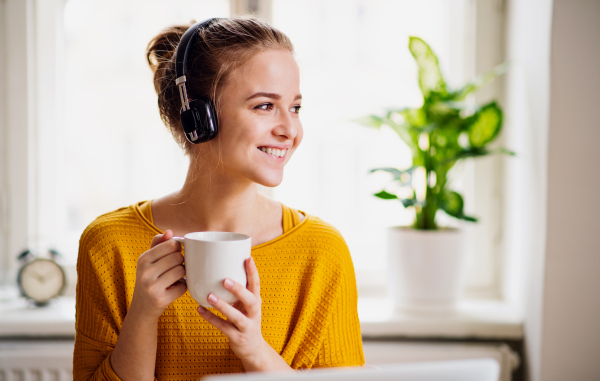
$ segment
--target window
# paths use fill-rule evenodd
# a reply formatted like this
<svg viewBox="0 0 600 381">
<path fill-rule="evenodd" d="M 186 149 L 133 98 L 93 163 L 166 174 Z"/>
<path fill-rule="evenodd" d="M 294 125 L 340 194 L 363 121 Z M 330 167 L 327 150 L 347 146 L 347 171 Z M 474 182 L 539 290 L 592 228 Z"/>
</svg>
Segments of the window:
<svg viewBox="0 0 600 381">
<path fill-rule="evenodd" d="M 183 1 L 157 0 L 149 2 L 142 0 L 113 1 L 97 0 L 68 0 L 64 9 L 66 85 L 65 94 L 65 121 L 62 134 L 59 178 L 64 185 L 61 194 L 62 210 L 60 231 L 63 238 L 58 246 L 71 257 L 77 253 L 78 240 L 84 228 L 99 215 L 141 200 L 156 198 L 177 190 L 185 179 L 188 162 L 160 119 L 151 71 L 146 61 L 145 50 L 148 43 L 159 31 L 168 26 L 202 20 L 211 17 L 228 17 L 230 3 L 226 0 L 189 0 Z"/>
<path fill-rule="evenodd" d="M 7 56 L 8 67 L 23 61 L 29 64 L 19 72 L 31 77 L 25 90 L 9 80 L 8 89 L 27 101 L 23 109 L 31 114 L 28 138 L 24 141 L 17 139 L 17 109 L 7 109 L 8 118 L 3 130 L 11 149 L 4 147 L 14 166 L 20 148 L 26 151 L 27 162 L 16 165 L 30 177 L 0 172 L 10 189 L 29 189 L 28 196 L 13 204 L 8 223 L 16 231 L 27 230 L 25 235 L 6 233 L 5 267 L 14 273 L 14 253 L 26 243 L 42 249 L 51 245 L 65 254 L 67 262 L 75 263 L 79 237 L 86 226 L 99 215 L 140 200 L 154 198 L 176 190 L 184 181 L 188 163 L 159 119 L 151 72 L 145 60 L 145 46 L 164 26 L 217 16 L 227 16 L 240 1 L 216 0 L 65 0 L 36 0 L 23 4 L 10 0 L 2 10 L 28 24 L 20 30 L 8 31 L 5 40 L 31 47 L 19 56 Z M 480 69 L 475 62 L 480 41 L 474 38 L 474 21 L 493 17 L 475 10 L 474 0 L 261 0 L 252 6 L 268 6 L 271 22 L 293 40 L 302 76 L 304 142 L 286 169 L 283 184 L 271 191 L 273 197 L 330 222 L 342 232 L 351 250 L 361 292 L 380 289 L 384 285 L 386 260 L 386 227 L 411 223 L 412 214 L 396 202 L 384 201 L 372 196 L 386 179 L 384 175 L 368 173 L 371 168 L 386 166 L 409 167 L 411 155 L 393 131 L 368 129 L 351 122 L 354 118 L 383 111 L 387 107 L 418 106 L 421 101 L 416 75 L 417 68 L 407 48 L 408 35 L 424 37 L 438 55 L 448 83 L 456 88 Z M 469 280 L 472 290 L 497 290 L 479 294 L 487 297 L 498 291 L 497 276 L 499 245 L 496 239 L 481 239 L 472 249 L 476 250 Z M 482 185 L 476 166 L 467 163 L 462 179 L 456 184 L 466 192 L 466 201 L 474 199 L 473 188 L 487 187 L 468 211 L 478 215 L 479 206 L 495 205 L 495 183 Z M 485 232 L 489 238 L 495 211 L 485 217 L 479 227 L 469 227 L 476 233 Z M 493 57 L 499 49 L 489 49 L 483 54 Z M 5 108 L 11 101 L 0 97 Z M 25 222 L 19 220 L 19 213 L 26 215 Z"/>
<path fill-rule="evenodd" d="M 414 212 L 404 209 L 398 201 L 383 201 L 373 196 L 389 178 L 384 174 L 368 174 L 370 169 L 380 167 L 408 168 L 411 164 L 410 151 L 391 129 L 376 131 L 358 125 L 351 120 L 372 113 L 381 113 L 387 108 L 418 107 L 422 101 L 417 79 L 417 67 L 408 49 L 408 36 L 415 35 L 427 41 L 438 55 L 442 70 L 450 86 L 456 88 L 469 79 L 470 60 L 473 55 L 474 47 L 470 40 L 472 2 L 463 0 L 380 0 L 358 1 L 328 0 L 273 0 L 272 22 L 289 36 L 294 44 L 302 75 L 303 108 L 301 117 L 305 131 L 305 140 L 286 169 L 283 183 L 274 191 L 275 197 L 316 215 L 331 223 L 341 231 L 351 249 L 359 286 L 363 292 L 370 290 L 379 292 L 385 283 L 387 258 L 386 247 L 386 227 L 411 224 Z M 471 266 L 470 284 L 479 286 L 490 282 L 491 275 L 481 263 L 493 255 L 490 243 L 484 242 L 486 253 L 478 252 L 476 266 Z M 460 179 L 454 185 L 466 191 L 467 200 L 473 197 L 468 181 Z M 437 217 L 451 225 L 457 223 L 440 212 Z M 472 168 L 467 168 L 472 178 Z"/>
</svg>

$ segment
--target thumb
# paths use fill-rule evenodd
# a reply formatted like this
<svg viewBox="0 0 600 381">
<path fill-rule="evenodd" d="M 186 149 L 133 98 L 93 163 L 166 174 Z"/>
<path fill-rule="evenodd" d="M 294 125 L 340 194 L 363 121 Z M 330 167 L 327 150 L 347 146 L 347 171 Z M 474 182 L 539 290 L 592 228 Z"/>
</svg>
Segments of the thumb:
<svg viewBox="0 0 600 381">
<path fill-rule="evenodd" d="M 162 234 L 157 235 L 153 238 L 150 249 L 161 243 L 169 240 L 174 237 L 173 236 L 173 232 L 171 230 L 167 230 Z"/>
</svg>

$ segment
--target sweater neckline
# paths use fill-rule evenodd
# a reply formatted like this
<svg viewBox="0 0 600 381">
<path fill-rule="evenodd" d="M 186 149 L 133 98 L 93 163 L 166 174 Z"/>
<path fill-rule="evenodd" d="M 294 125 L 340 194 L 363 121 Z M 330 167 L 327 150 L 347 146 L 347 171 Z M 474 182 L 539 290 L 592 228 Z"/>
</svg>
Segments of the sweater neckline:
<svg viewBox="0 0 600 381">
<path fill-rule="evenodd" d="M 251 249 L 253 251 L 262 249 L 288 237 L 305 228 L 306 225 L 313 222 L 314 216 L 307 213 L 302 212 L 306 217 L 299 223 L 281 235 L 271 240 L 255 246 L 252 246 Z M 136 217 L 140 220 L 150 229 L 160 234 L 164 234 L 164 232 L 154 225 L 144 214 L 141 209 L 141 205 L 149 201 L 150 212 L 151 210 L 151 204 L 152 200 L 147 200 L 138 202 L 130 206 L 133 210 Z M 289 208 L 280 202 L 280 203 L 284 209 Z"/>
</svg>

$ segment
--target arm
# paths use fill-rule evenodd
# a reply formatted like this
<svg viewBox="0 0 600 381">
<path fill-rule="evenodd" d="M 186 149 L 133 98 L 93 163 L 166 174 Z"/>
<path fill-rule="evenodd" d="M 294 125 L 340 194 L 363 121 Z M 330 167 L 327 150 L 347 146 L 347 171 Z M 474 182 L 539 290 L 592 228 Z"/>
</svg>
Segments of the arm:
<svg viewBox="0 0 600 381">
<path fill-rule="evenodd" d="M 315 368 L 322 367 L 363 366 L 365 362 L 363 351 L 360 325 L 357 310 L 357 291 L 355 274 L 353 264 L 347 245 L 343 242 L 340 253 L 340 271 L 341 275 L 339 285 L 336 289 L 334 309 L 328 320 L 323 341 L 314 365 Z"/>
<path fill-rule="evenodd" d="M 205 319 L 228 337 L 231 349 L 241 360 L 246 372 L 255 371 L 292 371 L 292 368 L 283 359 L 264 339 L 261 332 L 261 311 L 260 282 L 257 269 L 253 259 L 249 258 L 245 263 L 248 280 L 248 288 L 244 287 L 238 283 L 228 279 L 224 279 L 224 286 L 238 298 L 238 302 L 232 306 L 219 299 L 213 294 L 208 295 L 208 302 L 224 315 L 227 320 L 221 318 L 201 306 L 198 307 L 198 313 Z"/>
<path fill-rule="evenodd" d="M 73 380 L 108 380 L 121 381 L 112 369 L 108 360 L 116 342 L 121 316 L 115 308 L 110 305 L 106 296 L 114 290 L 105 288 L 99 273 L 104 268 L 97 268 L 100 266 L 111 265 L 110 260 L 106 261 L 104 257 L 96 258 L 91 254 L 92 250 L 84 232 L 81 240 L 79 256 L 77 263 L 77 271 L 78 275 L 76 297 L 76 332 L 73 359 Z M 98 266 L 97 262 L 103 262 Z M 113 286 L 113 282 L 108 282 Z"/>
<path fill-rule="evenodd" d="M 177 282 L 185 275 L 180 243 L 171 240 L 173 233 L 168 229 L 164 234 L 155 236 L 150 249 L 140 256 L 138 260 L 135 288 L 131 304 L 123 323 L 118 340 L 110 358 L 110 363 L 115 373 L 123 380 L 154 380 L 155 365 L 157 348 L 157 341 L 158 319 L 170 304 L 185 293 L 187 289 L 186 284 Z"/>
<path fill-rule="evenodd" d="M 158 319 L 149 318 L 142 315 L 135 311 L 130 310 L 125 319 L 116 345 L 110 357 L 110 363 L 115 373 L 123 380 L 153 380 L 157 347 L 157 337 Z"/>
</svg>

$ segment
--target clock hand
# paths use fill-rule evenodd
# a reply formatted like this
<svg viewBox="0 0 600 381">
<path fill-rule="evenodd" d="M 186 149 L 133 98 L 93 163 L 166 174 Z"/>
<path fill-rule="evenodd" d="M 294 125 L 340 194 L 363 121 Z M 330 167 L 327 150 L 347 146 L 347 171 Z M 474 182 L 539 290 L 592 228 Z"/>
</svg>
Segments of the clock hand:
<svg viewBox="0 0 600 381">
<path fill-rule="evenodd" d="M 37 272 L 36 271 L 32 271 L 32 276 L 39 281 L 43 283 L 45 282 L 45 278 Z"/>
<path fill-rule="evenodd" d="M 43 276 L 44 280 L 48 275 L 56 275 L 56 272 L 52 272 L 52 270 L 44 272 Z"/>
</svg>

